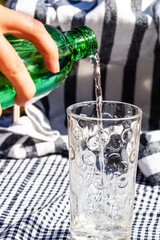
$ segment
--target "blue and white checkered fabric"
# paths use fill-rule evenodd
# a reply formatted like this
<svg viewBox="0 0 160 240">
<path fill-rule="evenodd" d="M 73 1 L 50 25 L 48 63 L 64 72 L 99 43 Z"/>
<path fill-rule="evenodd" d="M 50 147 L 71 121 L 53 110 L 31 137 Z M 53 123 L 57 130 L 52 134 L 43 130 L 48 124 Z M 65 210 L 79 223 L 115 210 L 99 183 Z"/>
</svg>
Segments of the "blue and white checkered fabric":
<svg viewBox="0 0 160 240">
<path fill-rule="evenodd" d="M 5 160 L 1 159 L 0 162 L 0 225 L 0 239 L 6 239 L 4 240 L 15 239 L 31 240 L 34 239 L 65 239 L 69 234 L 69 200 L 68 187 L 69 183 L 68 174 L 68 158 L 63 158 L 59 155 L 51 155 L 51 156 L 40 158 L 36 158 L 21 160 Z"/>
<path fill-rule="evenodd" d="M 132 240 L 156 240 L 160 239 L 160 222 L 159 224 L 160 216 L 160 186 L 157 186 L 153 187 L 140 171 L 138 171 L 135 197 L 134 214 L 132 232 Z"/>
<path fill-rule="evenodd" d="M 70 233 L 69 229 L 70 225 L 69 200 L 69 191 L 68 158 L 60 155 L 52 155 L 39 158 L 15 159 L 6 160 L 1 158 L 0 162 L 0 240 L 38 240 L 59 239 L 68 240 Z M 132 236 L 132 240 L 160 240 L 160 226 L 159 222 L 160 216 L 160 186 L 152 187 L 151 185 L 139 170 L 137 179 L 133 221 Z"/>
</svg>

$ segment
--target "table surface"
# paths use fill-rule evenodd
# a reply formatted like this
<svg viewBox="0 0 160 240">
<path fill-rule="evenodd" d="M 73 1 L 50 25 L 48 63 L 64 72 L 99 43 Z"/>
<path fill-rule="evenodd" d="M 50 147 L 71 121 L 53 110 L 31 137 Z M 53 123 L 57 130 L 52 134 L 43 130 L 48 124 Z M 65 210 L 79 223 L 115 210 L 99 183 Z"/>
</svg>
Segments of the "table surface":
<svg viewBox="0 0 160 240">
<path fill-rule="evenodd" d="M 22 159 L 0 159 L 0 240 L 7 240 L 15 239 L 20 240 L 34 240 L 63 239 L 68 239 L 70 235 L 69 229 L 70 225 L 69 200 L 69 192 L 68 159 L 69 158 L 54 154 L 40 158 Z M 132 233 L 132 240 L 160 240 L 160 186 L 152 187 L 145 177 L 138 171 L 136 187 Z"/>
</svg>

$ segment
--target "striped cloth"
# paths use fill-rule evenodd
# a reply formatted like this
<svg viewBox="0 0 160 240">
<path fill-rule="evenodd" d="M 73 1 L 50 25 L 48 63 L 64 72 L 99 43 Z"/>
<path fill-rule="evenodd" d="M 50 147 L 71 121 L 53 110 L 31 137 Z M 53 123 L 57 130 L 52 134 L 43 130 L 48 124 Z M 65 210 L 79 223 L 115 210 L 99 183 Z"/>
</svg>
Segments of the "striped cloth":
<svg viewBox="0 0 160 240">
<path fill-rule="evenodd" d="M 29 15 L 43 22 L 66 31 L 72 28 L 82 25 L 87 25 L 93 29 L 96 35 L 98 41 L 101 64 L 102 86 L 104 99 L 123 101 L 136 104 L 143 109 L 143 116 L 142 129 L 149 130 L 159 129 L 160 119 L 160 96 L 159 92 L 160 86 L 160 73 L 159 69 L 160 61 L 160 55 L 159 28 L 160 4 L 159 0 L 124 0 L 95 0 L 89 1 L 59 0 L 7 0 L 8 7 Z M 85 100 L 90 100 L 95 99 L 92 69 L 88 60 L 76 63 L 69 77 L 63 86 L 52 94 L 49 99 L 49 106 L 55 102 L 59 102 L 58 106 L 50 107 L 49 111 L 50 119 L 53 119 L 52 124 L 57 128 L 64 121 L 64 113 L 67 106 L 73 103 Z M 56 119 L 52 118 L 57 115 Z"/>
<path fill-rule="evenodd" d="M 67 144 L 68 142 L 67 135 L 63 136 L 60 135 L 59 131 L 52 129 L 50 125 L 49 121 L 45 115 L 39 108 L 34 106 L 33 104 L 27 103 L 26 108 L 27 116 L 23 116 L 13 123 L 9 128 L 5 128 L 1 127 L 0 130 L 0 157 L 5 158 L 24 159 L 34 157 L 41 157 L 49 154 L 58 153 L 64 155 L 68 155 L 68 151 Z M 29 104 L 29 108 L 28 105 Z"/>
</svg>

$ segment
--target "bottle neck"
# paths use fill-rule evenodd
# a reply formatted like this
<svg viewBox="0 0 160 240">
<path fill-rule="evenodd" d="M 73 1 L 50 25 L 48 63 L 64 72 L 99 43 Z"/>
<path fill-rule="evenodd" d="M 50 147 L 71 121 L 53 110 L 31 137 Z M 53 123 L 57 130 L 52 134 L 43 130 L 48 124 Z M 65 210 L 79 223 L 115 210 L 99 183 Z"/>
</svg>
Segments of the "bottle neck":
<svg viewBox="0 0 160 240">
<path fill-rule="evenodd" d="M 95 54 L 97 50 L 98 45 L 97 42 L 94 32 L 88 27 L 86 26 L 81 26 L 83 27 L 75 28 L 70 31 L 65 32 L 64 35 L 66 38 L 66 40 L 68 43 L 72 52 L 72 53 L 74 60 L 76 60 L 90 56 Z"/>
</svg>

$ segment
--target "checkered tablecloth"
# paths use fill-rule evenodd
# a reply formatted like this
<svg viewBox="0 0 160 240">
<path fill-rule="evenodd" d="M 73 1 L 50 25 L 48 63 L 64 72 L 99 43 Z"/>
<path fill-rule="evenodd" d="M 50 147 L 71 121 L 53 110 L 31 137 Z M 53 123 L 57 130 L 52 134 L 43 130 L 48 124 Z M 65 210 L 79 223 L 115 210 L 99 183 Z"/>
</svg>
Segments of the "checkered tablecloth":
<svg viewBox="0 0 160 240">
<path fill-rule="evenodd" d="M 14 160 L 14 159 L 7 160 L 3 159 L 0 160 L 0 240 L 30 240 L 67 239 L 69 238 L 70 232 L 69 195 L 68 158 L 53 154 L 48 156 L 23 160 L 19 159 Z M 133 222 L 132 235 L 132 240 L 160 240 L 160 226 L 159 222 L 160 212 L 160 186 L 151 186 L 144 176 L 138 171 L 137 179 Z"/>
</svg>

